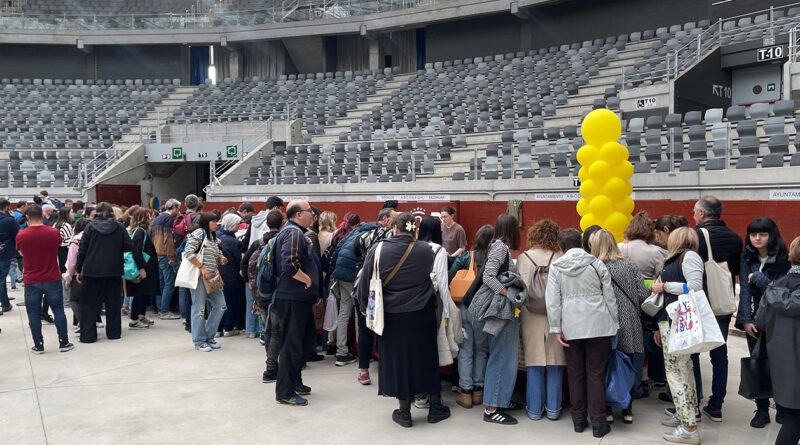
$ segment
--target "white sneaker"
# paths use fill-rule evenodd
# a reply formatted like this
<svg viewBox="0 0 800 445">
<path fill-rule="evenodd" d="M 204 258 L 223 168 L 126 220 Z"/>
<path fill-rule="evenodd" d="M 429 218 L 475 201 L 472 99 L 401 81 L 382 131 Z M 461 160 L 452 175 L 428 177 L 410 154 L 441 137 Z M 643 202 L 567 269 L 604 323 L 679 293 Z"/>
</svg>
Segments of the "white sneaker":
<svg viewBox="0 0 800 445">
<path fill-rule="evenodd" d="M 671 427 L 676 427 L 680 426 L 680 422 L 675 415 L 669 415 L 670 416 L 665 419 L 660 423 L 664 426 Z"/>
<path fill-rule="evenodd" d="M 149 329 L 150 325 L 145 323 L 141 321 L 132 321 L 130 322 L 129 323 L 129 329 L 134 330 L 138 330 Z"/>
<path fill-rule="evenodd" d="M 74 329 L 74 333 L 79 333 L 80 331 L 80 326 L 75 326 Z"/>
<path fill-rule="evenodd" d="M 98 330 L 99 329 L 104 328 L 104 324 L 101 322 L 96 322 L 96 326 Z"/>
<path fill-rule="evenodd" d="M 426 395 L 426 396 L 415 398 L 414 404 L 416 408 L 421 409 L 426 409 L 430 408 L 430 400 L 429 396 Z"/>
<path fill-rule="evenodd" d="M 202 352 L 211 352 L 212 350 L 212 348 L 205 342 L 198 345 L 195 345 L 195 349 L 196 349 Z"/>
<path fill-rule="evenodd" d="M 672 432 L 663 433 L 663 439 L 669 442 L 686 444 L 695 445 L 700 445 L 701 443 L 699 432 L 698 430 L 691 432 L 686 431 L 682 425 L 678 425 Z"/>
</svg>

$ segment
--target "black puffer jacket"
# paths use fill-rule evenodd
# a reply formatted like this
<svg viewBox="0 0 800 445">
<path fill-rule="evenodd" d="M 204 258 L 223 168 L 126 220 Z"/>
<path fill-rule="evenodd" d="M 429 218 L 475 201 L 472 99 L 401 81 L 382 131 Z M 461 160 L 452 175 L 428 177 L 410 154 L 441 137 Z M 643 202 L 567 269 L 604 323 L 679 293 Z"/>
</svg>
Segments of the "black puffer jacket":
<svg viewBox="0 0 800 445">
<path fill-rule="evenodd" d="M 749 245 L 744 247 L 740 273 L 740 298 L 736 321 L 736 326 L 743 330 L 744 323 L 753 323 L 758 308 L 764 292 L 772 282 L 786 275 L 790 267 L 786 247 L 781 245 L 773 252 L 768 252 L 768 257 L 762 269 L 758 251 Z M 752 273 L 752 278 L 747 279 Z"/>
<path fill-rule="evenodd" d="M 123 254 L 132 250 L 132 242 L 127 232 L 120 223 L 112 219 L 92 220 L 85 229 L 80 243 L 76 266 L 77 271 L 87 277 L 104 278 L 121 277 L 123 273 Z"/>
<path fill-rule="evenodd" d="M 714 258 L 716 262 L 726 261 L 734 281 L 740 270 L 740 262 L 743 246 L 742 238 L 732 230 L 726 226 L 724 221 L 717 219 L 715 220 L 708 220 L 697 225 L 697 233 L 699 240 L 698 254 L 702 257 L 703 262 L 707 262 L 709 258 L 708 251 L 703 233 L 700 229 L 706 229 L 708 230 Z M 706 287 L 704 277 L 704 289 Z"/>
</svg>

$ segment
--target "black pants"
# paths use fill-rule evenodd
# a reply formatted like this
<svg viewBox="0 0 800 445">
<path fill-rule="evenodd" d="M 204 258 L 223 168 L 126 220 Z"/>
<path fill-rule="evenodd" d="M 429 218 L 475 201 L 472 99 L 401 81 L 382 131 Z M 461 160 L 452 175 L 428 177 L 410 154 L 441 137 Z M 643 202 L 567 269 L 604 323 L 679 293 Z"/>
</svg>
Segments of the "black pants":
<svg viewBox="0 0 800 445">
<path fill-rule="evenodd" d="M 273 371 L 277 369 L 278 365 L 278 360 L 282 334 L 281 321 L 273 304 L 269 309 L 269 313 L 265 318 L 264 343 L 266 355 L 266 371 Z"/>
<path fill-rule="evenodd" d="M 281 322 L 283 330 L 281 338 L 280 361 L 278 368 L 276 387 L 276 400 L 288 399 L 296 394 L 295 387 L 303 382 L 301 372 L 305 359 L 306 344 L 308 325 L 312 318 L 308 315 L 312 310 L 312 304 L 295 301 L 276 299 L 274 307 Z"/>
<path fill-rule="evenodd" d="M 316 322 L 314 317 L 313 308 L 313 304 L 312 309 L 308 312 L 308 316 L 309 320 L 306 328 L 305 343 L 305 357 L 308 362 L 317 354 L 317 339 Z"/>
<path fill-rule="evenodd" d="M 611 337 L 598 337 L 569 341 L 570 347 L 564 349 L 568 374 L 568 384 L 572 406 L 572 415 L 573 423 L 577 425 L 587 420 L 587 404 L 588 406 L 588 419 L 593 427 L 598 428 L 606 425 L 605 384 L 605 371 L 611 344 Z"/>
<path fill-rule="evenodd" d="M 369 369 L 370 362 L 374 347 L 375 341 L 375 333 L 366 327 L 366 323 L 365 316 L 363 316 L 358 308 L 355 309 L 358 311 L 356 315 L 358 332 L 358 357 L 359 369 Z"/>
<path fill-rule="evenodd" d="M 121 321 L 122 287 L 121 278 L 117 277 L 107 278 L 85 277 L 82 296 L 81 295 L 80 339 L 81 343 L 91 343 L 97 341 L 97 333 L 96 322 L 104 303 L 106 312 L 106 337 L 111 340 L 121 338 Z"/>
<path fill-rule="evenodd" d="M 797 445 L 800 441 L 800 409 L 795 409 L 783 408 L 783 424 L 776 439 L 775 445 Z"/>
<path fill-rule="evenodd" d="M 135 321 L 146 315 L 146 310 L 149 303 L 152 297 L 146 296 L 132 296 L 133 300 L 131 309 L 130 314 L 130 319 Z"/>
</svg>

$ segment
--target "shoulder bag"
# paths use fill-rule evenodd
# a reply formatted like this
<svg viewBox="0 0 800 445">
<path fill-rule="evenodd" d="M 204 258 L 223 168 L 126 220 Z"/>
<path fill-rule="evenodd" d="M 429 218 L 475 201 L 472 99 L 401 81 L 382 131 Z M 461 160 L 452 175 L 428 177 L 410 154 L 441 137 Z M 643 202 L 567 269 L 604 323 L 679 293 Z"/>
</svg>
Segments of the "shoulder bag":
<svg viewBox="0 0 800 445">
<path fill-rule="evenodd" d="M 457 302 L 461 302 L 472 284 L 474 282 L 477 275 L 477 270 L 475 262 L 474 251 L 470 251 L 470 263 L 468 268 L 457 271 L 453 279 L 450 284 L 450 291 L 453 301 Z"/>
<path fill-rule="evenodd" d="M 733 314 L 736 310 L 733 280 L 727 262 L 718 262 L 714 260 L 708 229 L 701 228 L 706 243 L 708 254 L 708 261 L 704 262 L 707 292 L 710 304 L 713 312 L 716 316 Z"/>
<path fill-rule="evenodd" d="M 176 275 L 175 286 L 195 290 L 197 286 L 200 276 L 200 270 L 191 263 L 187 258 L 187 255 L 184 251 L 181 255 L 182 259 Z M 204 242 L 202 242 L 195 255 L 202 261 L 204 250 Z"/>
</svg>

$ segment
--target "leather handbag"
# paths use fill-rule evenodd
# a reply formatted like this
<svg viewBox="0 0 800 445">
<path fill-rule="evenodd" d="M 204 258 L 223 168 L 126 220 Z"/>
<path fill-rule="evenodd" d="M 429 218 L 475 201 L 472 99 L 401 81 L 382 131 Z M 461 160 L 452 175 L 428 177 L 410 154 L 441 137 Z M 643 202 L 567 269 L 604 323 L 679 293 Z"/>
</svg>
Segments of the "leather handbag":
<svg viewBox="0 0 800 445">
<path fill-rule="evenodd" d="M 475 262 L 474 251 L 470 251 L 470 263 L 468 268 L 457 271 L 453 279 L 450 283 L 450 293 L 454 302 L 461 302 L 472 284 L 474 282 L 477 275 L 477 270 Z"/>
<path fill-rule="evenodd" d="M 664 297 L 663 292 L 661 293 L 651 292 L 650 296 L 647 297 L 641 306 L 641 310 L 650 317 L 654 317 L 664 306 Z M 655 281 L 657 283 L 661 282 L 660 277 Z"/>
<path fill-rule="evenodd" d="M 757 341 L 750 357 L 745 357 L 741 358 L 741 376 L 738 394 L 745 398 L 753 400 L 760 399 L 768 399 L 773 396 L 772 383 L 768 356 L 763 333 Z"/>
</svg>

